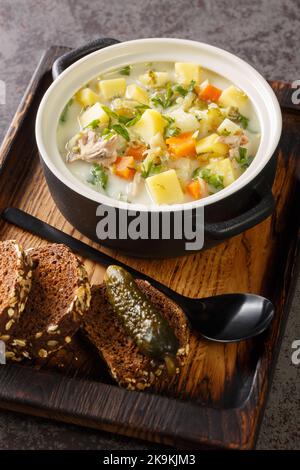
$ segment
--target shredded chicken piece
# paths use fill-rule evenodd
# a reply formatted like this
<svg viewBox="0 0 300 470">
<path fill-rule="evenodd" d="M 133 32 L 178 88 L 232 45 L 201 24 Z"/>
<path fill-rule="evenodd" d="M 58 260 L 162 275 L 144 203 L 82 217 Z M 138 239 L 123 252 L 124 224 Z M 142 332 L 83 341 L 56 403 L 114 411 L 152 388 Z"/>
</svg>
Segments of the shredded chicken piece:
<svg viewBox="0 0 300 470">
<path fill-rule="evenodd" d="M 101 163 L 105 166 L 109 166 L 111 164 L 116 160 L 117 156 L 117 150 L 118 140 L 119 140 L 117 135 L 112 136 L 110 139 L 105 140 L 95 132 L 93 130 L 89 130 L 79 138 L 77 142 L 76 152 L 72 148 L 67 157 L 67 162 L 71 163 L 75 161 L 80 160 L 86 161 L 90 163 Z"/>
<path fill-rule="evenodd" d="M 248 143 L 248 137 L 244 134 L 240 134 L 225 136 L 219 136 L 217 140 L 218 142 L 223 143 L 229 145 L 230 148 L 236 148 L 240 146 L 240 145 L 244 145 Z"/>
<path fill-rule="evenodd" d="M 229 157 L 230 159 L 234 159 L 239 156 L 239 154 L 238 147 L 234 147 L 234 148 L 229 149 Z"/>
<path fill-rule="evenodd" d="M 242 134 L 240 143 L 242 144 L 240 145 L 244 145 L 248 143 L 249 141 L 248 136 L 247 138 L 246 134 Z"/>
</svg>

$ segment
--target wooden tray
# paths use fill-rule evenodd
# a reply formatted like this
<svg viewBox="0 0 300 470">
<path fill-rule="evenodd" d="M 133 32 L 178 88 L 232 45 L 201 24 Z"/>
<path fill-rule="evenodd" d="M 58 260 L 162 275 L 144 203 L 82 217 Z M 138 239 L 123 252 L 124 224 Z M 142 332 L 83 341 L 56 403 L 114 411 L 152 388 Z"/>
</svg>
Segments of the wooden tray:
<svg viewBox="0 0 300 470">
<path fill-rule="evenodd" d="M 187 296 L 208 296 L 221 293 L 246 291 L 269 296 L 276 303 L 276 316 L 269 331 L 255 340 L 226 345 L 209 342 L 193 333 L 188 364 L 182 371 L 178 387 L 163 396 L 144 392 L 131 392 L 118 388 L 109 377 L 105 367 L 91 348 L 79 335 L 72 348 L 60 352 L 48 362 L 33 364 L 10 364 L 0 367 L 0 407 L 46 417 L 172 445 L 178 448 L 191 447 L 253 448 L 266 399 L 285 321 L 288 314 L 288 300 L 295 257 L 299 223 L 297 200 L 299 196 L 299 183 L 295 177 L 295 171 L 300 159 L 299 142 L 300 114 L 292 110 L 289 86 L 278 82 L 271 83 L 283 106 L 284 128 L 279 150 L 277 175 L 274 185 L 277 207 L 273 216 L 254 228 L 208 251 L 186 257 L 163 260 L 139 260 L 125 257 L 116 252 L 111 254 Z M 0 159 L 3 163 L 0 178 L 0 211 L 7 206 L 16 206 L 81 239 L 88 242 L 66 222 L 55 206 L 49 193 L 40 167 L 34 134 L 35 115 L 41 98 L 51 81 L 51 66 L 55 58 L 65 52 L 65 48 L 53 47 L 46 52 L 37 69 L 9 130 L 1 148 Z M 41 245 L 46 242 L 0 221 L 0 239 L 16 238 L 26 247 Z M 86 260 L 86 265 L 93 282 L 100 283 L 104 269 Z"/>
</svg>

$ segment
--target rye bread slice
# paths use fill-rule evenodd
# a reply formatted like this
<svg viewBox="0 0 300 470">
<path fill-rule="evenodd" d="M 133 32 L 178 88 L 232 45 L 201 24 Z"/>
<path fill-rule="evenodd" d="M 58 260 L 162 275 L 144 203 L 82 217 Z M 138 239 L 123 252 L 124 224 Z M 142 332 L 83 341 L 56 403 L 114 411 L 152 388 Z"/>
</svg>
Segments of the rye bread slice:
<svg viewBox="0 0 300 470">
<path fill-rule="evenodd" d="M 142 390 L 146 388 L 165 389 L 176 381 L 176 376 L 170 381 L 164 363 L 158 363 L 140 352 L 133 340 L 125 333 L 117 319 L 105 295 L 105 284 L 92 287 L 92 293 L 91 306 L 84 318 L 83 328 L 88 338 L 98 351 L 108 366 L 112 377 L 117 381 L 119 385 L 130 390 Z M 179 349 L 177 355 L 178 366 L 177 375 L 185 361 L 189 347 L 189 330 L 184 312 L 179 306 L 144 280 L 136 280 L 138 285 L 168 321 L 179 341 Z"/>
<path fill-rule="evenodd" d="M 6 342 L 10 340 L 12 334 L 19 319 L 25 308 L 29 292 L 31 288 L 32 272 L 32 261 L 30 257 L 26 255 L 22 247 L 14 240 L 0 241 L 0 339 Z"/>
<path fill-rule="evenodd" d="M 9 358 L 19 360 L 23 357 L 29 358 L 40 357 L 45 358 L 71 341 L 73 336 L 78 330 L 82 322 L 82 318 L 90 305 L 90 287 L 86 271 L 80 260 L 66 246 L 59 244 L 50 244 L 44 247 L 30 250 L 30 255 L 35 266 L 33 271 L 32 286 L 25 309 L 18 323 L 14 336 L 7 346 Z"/>
</svg>

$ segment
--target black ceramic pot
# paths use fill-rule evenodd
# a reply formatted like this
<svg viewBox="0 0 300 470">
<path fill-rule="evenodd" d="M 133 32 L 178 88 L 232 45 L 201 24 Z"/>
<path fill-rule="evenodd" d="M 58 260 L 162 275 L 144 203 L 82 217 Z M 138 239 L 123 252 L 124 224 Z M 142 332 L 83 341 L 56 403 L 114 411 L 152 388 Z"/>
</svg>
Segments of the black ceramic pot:
<svg viewBox="0 0 300 470">
<path fill-rule="evenodd" d="M 36 134 L 42 164 L 47 182 L 56 205 L 68 221 L 82 233 L 92 240 L 134 256 L 143 257 L 167 257 L 183 255 L 198 250 L 198 246 L 187 248 L 187 243 L 192 242 L 183 234 L 180 239 L 173 234 L 174 216 L 180 210 L 192 223 L 193 232 L 196 233 L 204 228 L 204 240 L 203 249 L 209 248 L 258 224 L 273 212 L 274 202 L 271 190 L 275 174 L 276 163 L 275 150 L 281 133 L 281 116 L 277 100 L 267 82 L 249 65 L 224 51 L 199 43 L 181 40 L 143 40 L 119 44 L 114 39 L 101 39 L 66 54 L 57 60 L 53 66 L 54 83 L 47 92 L 41 104 L 37 117 Z M 102 197 L 93 197 L 87 192 L 78 189 L 73 181 L 69 181 L 58 155 L 53 149 L 55 130 L 53 122 L 57 122 L 63 105 L 70 96 L 70 90 L 76 91 L 85 80 L 96 75 L 96 66 L 108 67 L 110 56 L 113 62 L 119 61 L 115 54 L 120 54 L 120 65 L 124 65 L 127 48 L 129 52 L 135 49 L 132 45 L 136 44 L 137 54 L 144 50 L 146 63 L 149 44 L 154 43 L 153 49 L 161 44 L 161 49 L 171 47 L 169 60 L 173 60 L 172 51 L 182 44 L 183 52 L 178 47 L 178 54 L 182 56 L 185 50 L 199 48 L 199 54 L 203 48 L 213 62 L 214 57 L 219 59 L 220 53 L 224 54 L 222 61 L 236 61 L 242 75 L 247 72 L 253 74 L 252 83 L 255 78 L 253 93 L 258 89 L 257 99 L 253 96 L 250 84 L 239 84 L 252 98 L 258 112 L 259 118 L 266 118 L 262 123 L 262 141 L 260 146 L 261 156 L 257 155 L 250 168 L 254 165 L 253 175 L 245 179 L 245 174 L 230 186 L 237 185 L 228 192 L 229 187 L 219 193 L 216 200 L 207 204 L 201 204 L 204 208 L 204 226 L 196 217 L 196 205 L 192 208 L 185 204 L 185 208 L 170 210 L 171 231 L 169 236 L 166 240 L 160 229 L 153 238 L 150 234 L 153 212 L 142 211 L 148 222 L 148 235 L 146 239 L 119 238 L 118 229 L 105 234 L 97 232 L 98 223 L 107 216 L 105 211 L 115 207 L 117 224 L 130 224 L 140 213 L 136 208 L 125 203 L 120 204 Z M 82 68 L 82 79 L 77 84 L 72 79 Z M 65 83 L 65 101 L 61 103 Z M 103 48 L 110 53 L 102 57 Z M 265 137 L 263 132 L 268 132 L 269 142 Z M 154 215 L 162 214 L 159 207 Z M 55 87 L 61 90 L 55 95 Z M 47 123 L 51 128 L 51 136 L 48 129 Z M 263 109 L 264 101 L 266 109 Z"/>
</svg>

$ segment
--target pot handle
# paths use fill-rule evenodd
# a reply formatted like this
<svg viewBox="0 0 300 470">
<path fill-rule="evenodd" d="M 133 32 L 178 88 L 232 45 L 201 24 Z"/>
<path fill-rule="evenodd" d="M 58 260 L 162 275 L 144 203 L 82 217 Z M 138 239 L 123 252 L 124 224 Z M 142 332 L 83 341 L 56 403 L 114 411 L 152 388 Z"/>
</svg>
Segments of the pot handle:
<svg viewBox="0 0 300 470">
<path fill-rule="evenodd" d="M 270 190 L 256 205 L 242 214 L 226 221 L 213 223 L 205 223 L 205 234 L 216 240 L 224 240 L 239 234 L 244 231 L 249 229 L 261 222 L 272 214 L 275 204 L 274 198 L 272 193 Z"/>
<path fill-rule="evenodd" d="M 67 68 L 75 62 L 88 54 L 106 47 L 119 43 L 120 41 L 110 38 L 100 38 L 90 42 L 85 45 L 70 51 L 57 58 L 53 64 L 52 69 L 52 76 L 54 80 Z"/>
</svg>

